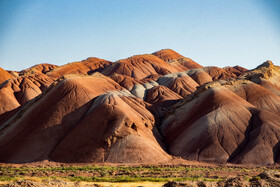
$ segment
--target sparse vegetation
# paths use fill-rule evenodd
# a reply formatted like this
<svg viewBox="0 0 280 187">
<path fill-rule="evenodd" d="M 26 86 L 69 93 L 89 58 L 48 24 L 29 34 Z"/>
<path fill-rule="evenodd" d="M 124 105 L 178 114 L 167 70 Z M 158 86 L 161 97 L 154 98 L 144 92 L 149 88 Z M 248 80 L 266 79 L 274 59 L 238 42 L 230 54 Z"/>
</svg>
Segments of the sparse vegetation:
<svg viewBox="0 0 280 187">
<path fill-rule="evenodd" d="M 249 180 L 255 175 L 263 171 L 268 170 L 267 168 L 253 168 L 231 167 L 212 167 L 208 166 L 206 167 L 184 166 L 149 166 L 151 165 L 143 166 L 97 166 L 93 165 L 91 166 L 72 166 L 50 167 L 32 167 L 24 166 L 18 167 L 4 166 L 0 167 L 0 181 L 9 181 L 28 178 L 52 179 L 56 178 L 73 182 L 77 181 L 94 182 L 139 182 L 143 181 L 156 182 L 162 182 L 175 181 L 179 182 L 184 181 L 202 181 L 217 182 L 227 178 L 234 173 L 236 175 L 244 174 L 244 179 Z M 270 170 L 280 170 L 276 168 Z"/>
</svg>

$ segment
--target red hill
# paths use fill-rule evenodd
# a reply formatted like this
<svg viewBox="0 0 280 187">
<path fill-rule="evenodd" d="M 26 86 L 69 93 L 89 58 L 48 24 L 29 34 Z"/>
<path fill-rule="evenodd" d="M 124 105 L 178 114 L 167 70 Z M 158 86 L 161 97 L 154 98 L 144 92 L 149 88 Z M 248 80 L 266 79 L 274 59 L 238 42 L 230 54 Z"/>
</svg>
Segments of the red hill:
<svg viewBox="0 0 280 187">
<path fill-rule="evenodd" d="M 267 61 L 253 70 L 248 70 L 239 66 L 221 68 L 212 66 L 204 67 L 170 49 L 164 49 L 151 54 L 133 56 L 113 63 L 99 58 L 89 58 L 85 60 L 60 66 L 48 64 L 40 64 L 19 72 L 0 70 L 0 138 L 0 162 L 17 163 L 23 163 L 47 160 L 57 162 L 78 163 L 117 163 L 156 164 L 169 163 L 173 159 L 180 164 L 183 159 L 199 162 L 264 165 L 270 165 L 279 164 L 280 160 L 280 67 L 274 65 L 271 61 Z"/>
</svg>

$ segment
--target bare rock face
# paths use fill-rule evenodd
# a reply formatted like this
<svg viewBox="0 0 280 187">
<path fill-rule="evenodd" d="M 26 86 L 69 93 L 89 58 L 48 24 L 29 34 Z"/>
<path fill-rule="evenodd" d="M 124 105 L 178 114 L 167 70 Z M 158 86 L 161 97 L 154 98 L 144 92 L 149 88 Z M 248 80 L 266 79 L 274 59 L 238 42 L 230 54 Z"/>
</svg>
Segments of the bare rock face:
<svg viewBox="0 0 280 187">
<path fill-rule="evenodd" d="M 46 74 L 48 72 L 58 67 L 57 65 L 50 64 L 46 64 L 46 63 L 44 64 L 40 64 L 33 66 L 30 68 L 20 71 L 19 74 L 19 75 L 23 76 L 21 75 L 26 75 L 40 73 Z"/>
<path fill-rule="evenodd" d="M 54 80 L 54 79 L 47 76 L 41 73 L 37 74 L 32 74 L 24 76 L 21 76 L 10 79 L 7 81 L 0 85 L 0 115 L 4 113 L 12 110 L 24 104 L 42 93 L 42 91 L 46 89 L 47 87 L 51 85 Z"/>
<path fill-rule="evenodd" d="M 202 85 L 206 83 L 212 82 L 212 77 L 201 68 L 197 69 L 193 69 L 186 72 L 188 75 L 200 85 Z"/>
<path fill-rule="evenodd" d="M 200 68 L 203 67 L 189 58 L 187 58 L 174 51 L 170 49 L 164 49 L 153 53 L 153 55 L 154 55 L 174 66 L 178 71 L 184 71 L 192 69 Z"/>
<path fill-rule="evenodd" d="M 230 71 L 228 71 L 225 69 L 220 68 L 212 66 L 213 67 L 204 67 L 203 70 L 209 74 L 212 78 L 212 80 L 227 80 L 238 77 L 236 75 L 236 74 Z"/>
<path fill-rule="evenodd" d="M 109 76 L 115 73 L 121 74 L 124 75 L 129 76 L 136 79 L 142 79 L 146 77 L 154 74 L 158 74 L 163 75 L 175 72 L 177 72 L 176 68 L 159 58 L 153 55 L 147 55 L 137 55 L 126 59 L 120 60 L 116 62 L 109 67 L 103 70 L 102 73 L 105 75 Z"/>
<path fill-rule="evenodd" d="M 161 85 L 158 86 L 154 87 L 153 88 L 149 90 L 147 95 L 146 102 L 153 104 L 161 104 L 165 106 L 171 106 L 175 103 L 171 103 L 180 99 L 182 99 L 182 97 L 173 91 L 166 87 Z M 169 102 L 170 100 L 170 104 L 166 104 Z"/>
<path fill-rule="evenodd" d="M 170 107 L 183 99 L 180 95 L 166 87 L 161 85 L 160 85 L 152 88 L 147 91 L 146 102 L 152 104 L 149 108 L 148 106 L 149 109 L 154 115 L 157 120 L 160 120 L 164 115 L 166 110 Z"/>
<path fill-rule="evenodd" d="M 280 68 L 279 66 L 275 66 L 271 63 L 273 62 L 265 62 L 264 64 L 259 66 L 255 69 L 251 71 L 245 72 L 247 73 L 242 76 L 249 80 L 262 86 L 279 96 L 280 96 L 280 82 L 279 84 L 280 78 Z"/>
<path fill-rule="evenodd" d="M 132 95 L 128 92 L 119 91 L 115 92 L 112 92 L 102 95 L 95 99 L 86 115 L 72 131 L 62 140 L 51 154 L 51 158 L 56 161 L 79 162 L 105 162 L 128 163 L 157 163 L 167 161 L 170 159 L 168 155 L 160 146 L 153 134 L 154 126 L 154 119 L 152 115 L 145 107 L 145 103 Z"/>
<path fill-rule="evenodd" d="M 269 60 L 251 71 L 239 66 L 222 68 L 214 67 L 204 67 L 172 50 L 166 49 L 150 54 L 133 56 L 113 63 L 99 58 L 91 58 L 78 62 L 70 63 L 60 67 L 52 64 L 40 64 L 19 72 L 0 70 L 0 162 L 24 163 L 45 160 L 50 160 L 60 162 L 80 162 L 141 163 L 151 164 L 168 162 L 173 157 L 179 156 L 185 159 L 215 163 L 253 164 L 258 165 L 272 165 L 280 162 L 280 68 Z M 227 184 L 237 184 L 241 181 L 237 178 L 230 180 Z"/>
<path fill-rule="evenodd" d="M 279 124 L 280 116 L 265 110 L 261 110 L 227 89 L 223 87 L 213 87 L 201 93 L 193 99 L 182 104 L 174 105 L 174 109 L 167 114 L 160 128 L 170 153 L 176 155 L 192 160 L 220 163 L 224 163 L 229 162 L 243 164 L 272 164 L 276 162 L 275 154 L 280 152 L 274 148 L 279 143 L 280 123 Z M 254 156 L 258 153 L 258 157 Z"/>
<path fill-rule="evenodd" d="M 279 116 L 269 112 L 263 110 L 259 111 L 253 111 L 253 117 L 251 120 L 251 129 L 248 129 L 249 133 L 249 141 L 247 140 L 247 144 L 243 147 L 243 150 L 237 150 L 241 153 L 233 156 L 231 161 L 229 162 L 247 164 L 271 165 L 277 162 L 275 155 L 279 155 L 280 150 L 276 148 L 279 143 L 280 124 L 279 121 L 280 120 Z M 259 154 L 261 152 L 264 154 Z M 258 155 L 258 157 L 255 156 Z"/>
<path fill-rule="evenodd" d="M 9 79 L 15 77 L 13 75 L 9 73 L 5 70 L 1 68 L 0 69 L 0 84 Z"/>
<path fill-rule="evenodd" d="M 280 114 L 280 97 L 264 87 L 250 81 L 244 80 L 240 80 L 232 83 L 232 85 L 226 85 L 227 88 L 234 92 L 238 95 L 252 104 L 258 109 L 267 110 L 276 114 Z"/>
<path fill-rule="evenodd" d="M 263 68 L 268 68 L 274 66 L 273 62 L 269 60 L 267 60 L 267 61 L 257 67 L 256 69 L 259 69 L 265 67 Z"/>
<path fill-rule="evenodd" d="M 140 80 L 137 80 L 129 76 L 118 74 L 114 73 L 116 74 L 111 75 L 110 77 L 120 85 L 125 88 L 129 90 L 132 90 L 135 85 L 139 84 L 143 84 L 144 82 Z"/>
<path fill-rule="evenodd" d="M 163 85 L 169 88 L 178 94 L 183 97 L 185 97 L 195 91 L 197 86 L 200 86 L 194 80 L 185 73 L 181 72 L 183 73 L 176 73 L 170 74 L 160 77 L 159 78 L 157 81 L 160 85 Z"/>
<path fill-rule="evenodd" d="M 223 88 L 211 88 L 202 93 L 196 98 L 189 102 L 178 107 L 172 113 L 167 115 L 160 128 L 165 138 L 165 141 L 171 153 L 191 160 L 214 162 L 223 163 L 227 161 L 229 157 L 243 140 L 245 138 L 244 134 L 249 123 L 251 115 L 249 108 L 254 107 L 228 90 Z M 234 135 L 235 132 L 238 135 Z"/>
<path fill-rule="evenodd" d="M 161 147 L 153 133 L 158 134 L 157 129 L 154 129 L 154 116 L 145 108 L 146 104 L 132 95 L 127 91 L 117 91 L 122 88 L 111 79 L 99 74 L 95 74 L 88 77 L 71 76 L 63 80 L 55 85 L 40 97 L 22 108 L 13 118 L 2 125 L 0 145 L 1 149 L 0 158 L 1 162 L 27 162 L 43 160 L 48 158 L 55 161 L 68 162 L 117 162 L 140 163 L 155 163 L 167 161 L 170 157 Z"/>
<path fill-rule="evenodd" d="M 233 67 L 225 67 L 224 69 L 228 72 L 235 74 L 237 76 L 239 76 L 243 74 L 249 70 L 240 66 L 235 66 Z"/>
<path fill-rule="evenodd" d="M 57 68 L 47 73 L 47 75 L 53 77 L 58 78 L 65 75 L 72 74 L 79 74 L 88 75 L 96 72 L 100 72 L 102 70 L 106 67 L 110 65 L 112 62 L 97 58 L 93 57 L 89 58 L 86 58 L 88 59 L 78 62 L 73 62 Z"/>
<path fill-rule="evenodd" d="M 1 153 L 0 154 L 0 160 L 6 162 L 30 162 L 48 158 L 48 156 L 54 147 L 82 118 L 84 114 L 90 106 L 90 101 L 97 96 L 106 92 L 107 91 L 121 89 L 121 87 L 111 79 L 99 74 L 89 77 L 78 77 L 72 76 L 58 83 L 57 85 L 53 84 L 53 88 L 50 89 L 35 100 L 27 104 L 15 115 L 9 120 L 2 124 L 0 131 L 1 135 L 0 140 Z"/>
<path fill-rule="evenodd" d="M 183 56 L 171 49 L 163 49 L 158 51 L 157 51 L 153 53 L 152 54 L 158 57 L 166 62 L 171 62 L 178 59 L 185 57 Z"/>
</svg>

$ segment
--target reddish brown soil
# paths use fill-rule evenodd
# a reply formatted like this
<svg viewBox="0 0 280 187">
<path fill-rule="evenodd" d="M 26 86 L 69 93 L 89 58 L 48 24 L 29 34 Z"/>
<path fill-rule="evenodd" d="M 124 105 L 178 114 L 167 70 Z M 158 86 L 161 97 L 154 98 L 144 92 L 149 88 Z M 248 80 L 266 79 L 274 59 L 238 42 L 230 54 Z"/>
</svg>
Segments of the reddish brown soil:
<svg viewBox="0 0 280 187">
<path fill-rule="evenodd" d="M 183 164 L 188 160 L 218 164 L 248 164 L 269 166 L 280 163 L 280 67 L 275 66 L 270 60 L 250 71 L 238 66 L 224 68 L 212 67 L 203 67 L 189 59 L 169 49 L 159 51 L 152 54 L 138 55 L 120 60 L 114 63 L 94 57 L 78 62 L 74 62 L 60 67 L 49 64 L 40 64 L 19 72 L 10 72 L 0 69 L 3 82 L 0 87 L 0 162 L 11 163 L 20 163 L 39 162 L 43 160 L 70 163 L 112 163 L 135 164 Z M 175 155 L 183 159 L 172 159 Z"/>
</svg>

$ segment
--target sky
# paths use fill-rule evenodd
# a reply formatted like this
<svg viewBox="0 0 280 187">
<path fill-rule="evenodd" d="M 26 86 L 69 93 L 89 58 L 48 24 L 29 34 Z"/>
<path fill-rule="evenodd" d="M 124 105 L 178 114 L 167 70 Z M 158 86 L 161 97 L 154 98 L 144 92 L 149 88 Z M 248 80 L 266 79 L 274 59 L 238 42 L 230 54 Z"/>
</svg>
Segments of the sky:
<svg viewBox="0 0 280 187">
<path fill-rule="evenodd" d="M 272 60 L 276 65 L 280 65 L 280 0 L 274 0 L 23 0 L 0 0 L 0 67 L 9 70 L 21 70 L 40 63 L 47 63 L 61 65 L 75 61 L 79 61 L 91 57 L 96 57 L 108 60 L 115 61 L 138 54 L 145 54 L 168 48 L 172 49 L 204 66 L 216 66 L 220 67 L 240 65 L 249 69 L 254 68 L 267 60 Z"/>
</svg>

